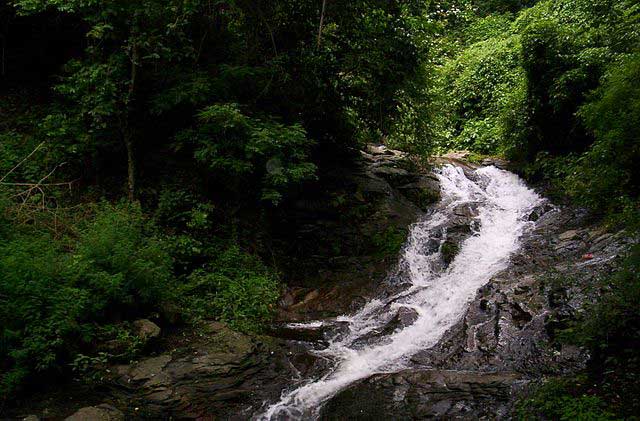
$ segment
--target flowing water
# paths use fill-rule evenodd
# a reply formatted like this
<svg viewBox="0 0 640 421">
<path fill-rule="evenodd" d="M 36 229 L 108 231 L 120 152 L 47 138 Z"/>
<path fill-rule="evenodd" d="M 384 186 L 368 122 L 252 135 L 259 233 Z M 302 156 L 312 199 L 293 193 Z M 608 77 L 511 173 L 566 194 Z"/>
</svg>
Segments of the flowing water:
<svg viewBox="0 0 640 421">
<path fill-rule="evenodd" d="M 284 391 L 279 402 L 269 405 L 259 419 L 266 420 L 316 418 L 324 402 L 353 383 L 377 373 L 394 372 L 409 367 L 409 359 L 419 351 L 432 347 L 463 315 L 478 289 L 488 282 L 492 276 L 506 267 L 510 255 L 518 249 L 521 236 L 532 224 L 527 217 L 543 200 L 525 185 L 515 174 L 492 167 L 484 167 L 467 176 L 459 166 L 446 165 L 439 170 L 442 200 L 433 214 L 413 226 L 399 264 L 405 275 L 394 281 L 402 287 L 394 295 L 371 301 L 355 314 L 341 317 L 337 320 L 349 328 L 334 335 L 327 348 L 315 353 L 332 361 L 330 369 L 317 378 L 303 380 L 292 389 Z M 474 233 L 461 244 L 458 254 L 447 268 L 442 263 L 442 247 L 447 237 L 447 225 L 463 207 L 472 208 L 475 215 Z M 386 328 L 402 307 L 413 316 L 410 325 L 393 329 L 389 333 Z M 323 322 L 313 322 L 309 327 L 319 327 Z"/>
</svg>

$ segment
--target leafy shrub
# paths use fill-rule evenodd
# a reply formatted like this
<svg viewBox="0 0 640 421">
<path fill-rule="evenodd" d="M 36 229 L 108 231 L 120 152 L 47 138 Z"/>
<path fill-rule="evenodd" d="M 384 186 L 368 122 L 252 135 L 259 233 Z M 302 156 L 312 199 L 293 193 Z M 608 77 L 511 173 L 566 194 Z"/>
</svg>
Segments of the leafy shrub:
<svg viewBox="0 0 640 421">
<path fill-rule="evenodd" d="M 394 258 L 397 256 L 405 242 L 407 237 L 407 232 L 405 229 L 389 226 L 384 231 L 375 233 L 374 234 L 371 239 L 373 245 L 376 249 L 376 255 L 381 258 Z"/>
<path fill-rule="evenodd" d="M 84 286 L 88 286 L 97 295 L 94 306 L 94 311 L 105 311 L 111 304 L 118 305 L 152 306 L 167 298 L 167 287 L 172 278 L 170 257 L 153 231 L 153 226 L 145 219 L 139 206 L 133 205 L 121 205 L 115 207 L 106 204 L 97 214 L 94 220 L 81 232 L 74 256 Z"/>
<path fill-rule="evenodd" d="M 516 114 L 524 101 L 525 89 L 525 75 L 520 65 L 520 42 L 518 37 L 506 37 L 501 36 L 476 43 L 467 48 L 454 60 L 449 61 L 442 70 L 442 89 L 446 116 L 440 142 L 440 149 L 465 149 L 482 153 L 494 153 L 508 149 L 518 136 L 514 131 L 519 130 L 522 125 L 516 119 L 526 117 L 522 114 Z"/>
<path fill-rule="evenodd" d="M 196 318 L 215 318 L 228 322 L 233 326 L 242 330 L 254 331 L 259 329 L 264 322 L 269 320 L 273 313 L 280 293 L 279 279 L 254 256 L 242 252 L 236 245 L 232 245 L 220 254 L 217 259 L 209 264 L 206 269 L 195 271 L 190 275 L 181 290 L 192 317 Z"/>
<path fill-rule="evenodd" d="M 460 246 L 456 243 L 452 241 L 445 241 L 442 245 L 440 252 L 444 261 L 447 265 L 451 263 L 455 258 L 459 252 Z"/>
<path fill-rule="evenodd" d="M 194 150 L 194 157 L 196 161 L 215 173 L 223 173 L 227 181 L 236 190 L 242 190 L 248 181 L 255 177 L 262 183 L 261 199 L 277 204 L 281 200 L 283 192 L 290 186 L 315 177 L 315 165 L 307 161 L 309 149 L 313 143 L 306 135 L 306 131 L 299 124 L 285 125 L 268 118 L 253 118 L 243 114 L 237 104 L 217 104 L 204 108 L 198 115 L 200 124 L 197 129 L 184 132 L 178 136 L 178 145 L 191 144 Z"/>
<path fill-rule="evenodd" d="M 575 116 L 576 110 L 584 100 L 587 92 L 597 84 L 597 77 L 591 69 L 581 65 L 578 61 L 576 52 L 584 48 L 575 41 L 579 38 L 579 28 L 562 24 L 555 19 L 534 20 L 523 29 L 522 34 L 523 67 L 527 75 L 528 97 L 531 118 L 530 123 L 532 127 L 531 136 L 522 146 L 525 150 L 521 153 L 525 158 L 533 159 L 539 151 L 549 151 L 553 153 L 564 153 L 583 149 L 589 141 Z"/>
<path fill-rule="evenodd" d="M 71 251 L 66 250 L 67 242 L 55 241 L 49 235 L 30 232 L 26 229 L 14 230 L 0 244 L 0 358 L 3 373 L 0 391 L 4 397 L 15 392 L 31 375 L 62 370 L 83 348 L 91 349 L 98 332 L 97 328 L 121 317 L 131 317 L 156 308 L 160 302 L 170 298 L 171 260 L 144 219 L 139 207 L 131 205 L 102 205 L 92 220 L 81 231 Z"/>
<path fill-rule="evenodd" d="M 626 197 L 637 201 L 640 188 L 640 169 L 638 165 L 640 158 L 640 87 L 640 54 L 633 54 L 612 67 L 603 84 L 593 95 L 593 100 L 581 108 L 580 114 L 587 126 L 593 133 L 597 141 L 581 156 L 568 179 L 570 193 L 579 202 L 590 207 L 603 211 L 612 210 L 618 211 L 625 206 Z"/>
<path fill-rule="evenodd" d="M 8 215 L 8 213 L 11 203 L 4 193 L 5 192 L 0 192 L 0 239 L 7 238 L 9 233 L 10 228 L 10 221 Z"/>
<path fill-rule="evenodd" d="M 4 397 L 19 387 L 31 372 L 41 372 L 59 366 L 66 341 L 72 338 L 78 338 L 91 333 L 78 322 L 85 316 L 91 294 L 86 290 L 73 286 L 72 261 L 61 253 L 56 244 L 48 236 L 26 236 L 3 241 L 0 245 L 0 341 L 0 356 L 2 360 L 3 372 L 0 388 L 0 394 Z"/>
<path fill-rule="evenodd" d="M 513 18 L 508 14 L 492 14 L 485 17 L 474 20 L 465 28 L 463 30 L 465 41 L 469 44 L 473 44 L 491 39 L 502 39 L 512 31 L 511 27 Z"/>
<path fill-rule="evenodd" d="M 613 420 L 617 419 L 613 414 L 607 411 L 605 403 L 599 397 L 583 394 L 576 395 L 575 391 L 579 389 L 580 384 L 569 380 L 561 380 L 553 379 L 546 382 L 541 386 L 528 398 L 519 403 L 517 411 L 518 417 L 523 420 L 548 419 L 565 421 L 582 420 Z"/>
</svg>

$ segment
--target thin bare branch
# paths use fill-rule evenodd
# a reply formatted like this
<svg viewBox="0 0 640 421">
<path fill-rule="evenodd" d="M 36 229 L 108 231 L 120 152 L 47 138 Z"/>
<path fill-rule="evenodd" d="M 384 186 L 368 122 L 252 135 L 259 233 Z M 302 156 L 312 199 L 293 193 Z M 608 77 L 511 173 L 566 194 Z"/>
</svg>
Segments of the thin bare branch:
<svg viewBox="0 0 640 421">
<path fill-rule="evenodd" d="M 18 168 L 27 160 L 41 148 L 45 143 L 45 141 L 43 141 L 30 153 L 21 161 L 7 173 L 0 179 L 0 182 L 2 182 L 11 174 Z"/>
</svg>

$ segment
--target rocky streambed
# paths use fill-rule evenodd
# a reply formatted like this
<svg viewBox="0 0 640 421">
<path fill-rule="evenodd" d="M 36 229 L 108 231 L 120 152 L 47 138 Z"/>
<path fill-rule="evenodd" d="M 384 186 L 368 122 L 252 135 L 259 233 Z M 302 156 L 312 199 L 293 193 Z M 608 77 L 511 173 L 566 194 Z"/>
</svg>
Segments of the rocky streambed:
<svg viewBox="0 0 640 421">
<path fill-rule="evenodd" d="M 327 402 L 320 414 L 320 419 L 422 419 L 426 418 L 495 419 L 508 419 L 512 416 L 516 400 L 532 385 L 549 376 L 576 372 L 584 367 L 589 357 L 583 350 L 573 346 L 559 345 L 553 340 L 557 330 L 563 328 L 583 310 L 585 304 L 597 299 L 599 292 L 594 286 L 598 278 L 607 276 L 613 272 L 633 241 L 623 232 L 610 233 L 590 219 L 586 212 L 570 208 L 556 207 L 545 200 L 527 216 L 534 226 L 522 236 L 519 250 L 510 256 L 509 263 L 481 287 L 460 320 L 449 329 L 435 345 L 413 355 L 407 368 L 397 372 L 377 374 L 351 384 Z M 442 264 L 445 268 L 454 260 L 463 242 L 476 232 L 478 209 L 471 203 L 454 208 L 452 217 L 445 223 L 447 236 L 440 240 Z M 415 322 L 417 315 L 402 307 L 381 331 L 401 329 Z M 454 157 L 439 160 L 461 166 L 470 178 L 476 166 L 463 162 Z M 387 297 L 396 286 L 391 282 L 382 283 Z M 471 277 L 475 268 L 471 266 L 468 271 Z M 483 164 L 492 165 L 497 164 L 490 161 Z"/>
<path fill-rule="evenodd" d="M 339 258 L 317 255 L 318 264 L 331 261 L 326 270 L 303 282 L 293 282 L 281 301 L 277 322 L 268 334 L 260 336 L 241 334 L 218 322 L 207 322 L 194 332 L 169 341 L 155 353 L 127 366 L 111 367 L 100 387 L 76 402 L 53 402 L 58 394 L 32 408 L 33 417 L 62 418 L 70 415 L 73 420 L 165 419 L 247 419 L 259 416 L 286 391 L 310 378 L 321 376 L 333 363 L 321 355 L 330 340 L 348 326 L 337 316 L 352 313 L 377 297 L 388 297 L 402 290 L 402 273 L 407 267 L 396 266 L 396 259 L 380 253 L 376 233 L 401 231 L 418 220 L 427 220 L 439 195 L 437 176 L 420 170 L 405 154 L 380 147 L 369 147 L 355 168 L 342 175 L 348 207 L 361 206 L 363 214 L 346 224 L 344 219 L 323 216 L 322 205 L 315 204 L 315 224 L 295 224 L 302 228 L 296 235 L 302 242 L 320 236 L 323 229 L 343 240 Z M 543 202 L 526 217 L 534 224 L 520 239 L 521 245 L 504 267 L 479 289 L 462 315 L 434 345 L 413 354 L 403 369 L 361 378 L 344 387 L 327 401 L 316 415 L 322 419 L 377 419 L 470 418 L 509 419 L 517 396 L 543 377 L 580 370 L 589 358 L 582 349 L 555 345 L 554 334 L 599 293 L 590 287 L 596 278 L 610 274 L 631 241 L 622 233 L 609 233 L 589 220 L 587 213 Z M 454 207 L 452 215 L 443 225 L 446 236 L 424 245 L 439 250 L 441 271 L 453 263 L 465 240 L 476 234 L 479 208 L 472 203 Z M 414 324 L 419 316 L 416 310 L 396 307 L 380 328 L 360 340 L 363 345 Z M 477 167 L 450 156 L 439 162 L 459 165 L 470 178 Z M 356 244 L 359 235 L 370 241 Z"/>
<path fill-rule="evenodd" d="M 548 376 L 577 372 L 587 363 L 588 355 L 577 347 L 556 345 L 553 340 L 555 332 L 582 311 L 584 304 L 596 298 L 595 279 L 612 273 L 631 240 L 622 233 L 606 233 L 599 226 L 590 225 L 585 214 L 568 209 L 552 209 L 540 216 L 535 229 L 524 239 L 522 249 L 512 257 L 509 267 L 492 278 L 490 282 L 479 290 L 462 319 L 432 348 L 416 354 L 412 359 L 413 367 L 398 373 L 375 375 L 343 391 L 328 404 L 323 413 L 323 419 L 420 419 L 433 417 L 448 419 L 510 419 L 516 399 L 531 385 Z"/>
</svg>

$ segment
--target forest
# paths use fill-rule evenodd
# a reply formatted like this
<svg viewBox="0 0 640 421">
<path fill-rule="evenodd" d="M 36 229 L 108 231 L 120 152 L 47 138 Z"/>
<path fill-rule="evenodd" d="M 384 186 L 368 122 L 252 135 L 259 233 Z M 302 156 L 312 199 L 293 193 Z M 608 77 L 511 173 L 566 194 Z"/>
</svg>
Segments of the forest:
<svg viewBox="0 0 640 421">
<path fill-rule="evenodd" d="M 345 211 L 335 174 L 351 166 L 369 143 L 411 154 L 417 166 L 429 166 L 432 157 L 462 150 L 472 163 L 495 158 L 507 160 L 511 169 L 558 205 L 585 209 L 591 219 L 612 232 L 620 230 L 637 237 L 640 221 L 640 6 L 639 0 L 206 0 L 8 0 L 0 4 L 0 417 L 53 389 L 79 380 L 96 383 L 103 368 L 139 359 L 149 349 L 132 331 L 133 321 L 150 317 L 166 330 L 193 331 L 205 320 L 216 320 L 245 335 L 261 335 L 268 331 L 287 286 L 300 274 L 292 269 L 316 253 L 311 245 L 296 245 L 290 220 L 300 212 L 300 203 L 323 201 Z M 589 349 L 590 361 L 578 372 L 550 378 L 516 406 L 518 419 L 633 419 L 640 415 L 640 307 L 640 248 L 630 247 L 618 270 L 593 285 L 601 294 L 553 339 Z M 405 237 L 389 230 L 371 240 L 383 253 L 396 254 Z"/>
</svg>

